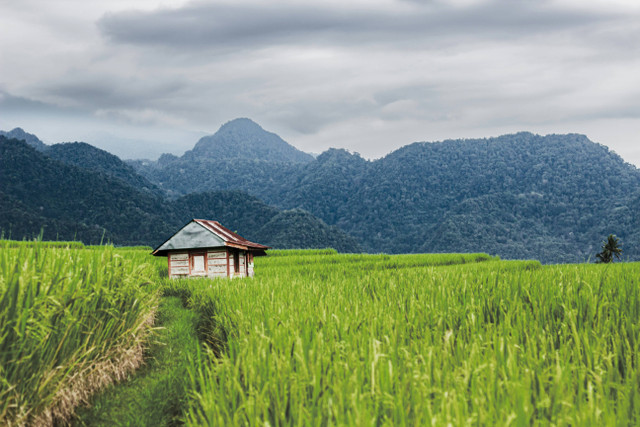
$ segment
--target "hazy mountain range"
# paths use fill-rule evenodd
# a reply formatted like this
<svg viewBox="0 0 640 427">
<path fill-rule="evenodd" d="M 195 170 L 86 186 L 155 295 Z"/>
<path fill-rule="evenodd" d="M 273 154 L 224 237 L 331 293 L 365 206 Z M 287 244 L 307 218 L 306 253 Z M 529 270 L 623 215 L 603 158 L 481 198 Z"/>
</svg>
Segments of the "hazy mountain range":
<svg viewBox="0 0 640 427">
<path fill-rule="evenodd" d="M 121 245 L 157 245 L 169 237 L 180 227 L 193 218 L 214 218 L 248 239 L 282 248 L 315 247 L 332 247 L 345 252 L 358 252 L 362 249 L 355 239 L 336 227 L 330 226 L 307 212 L 297 209 L 284 211 L 269 205 L 244 192 L 228 191 L 193 193 L 177 199 L 168 199 L 159 188 L 115 156 L 85 143 L 54 144 L 37 151 L 30 143 L 0 136 L 0 229 L 5 238 L 19 239 L 35 237 L 42 233 L 44 240 L 80 240 L 86 243 L 112 242 Z"/>
<path fill-rule="evenodd" d="M 298 150 L 248 119 L 236 119 L 222 126 L 216 134 L 203 138 L 181 157 L 165 154 L 156 161 L 138 160 L 125 163 L 110 154 L 84 143 L 41 145 L 31 137 L 27 144 L 0 138 L 3 185 L 0 189 L 0 227 L 17 237 L 32 235 L 45 225 L 45 233 L 61 229 L 92 242 L 106 228 L 109 239 L 120 244 L 154 244 L 191 217 L 218 219 L 248 238 L 279 247 L 336 247 L 341 250 L 398 253 L 421 252 L 488 252 L 506 258 L 534 258 L 546 262 L 576 262 L 594 258 L 601 242 L 610 232 L 621 238 L 626 259 L 640 259 L 640 171 L 606 148 L 578 134 L 540 136 L 524 132 L 495 138 L 410 144 L 372 162 L 344 150 L 331 149 L 315 157 Z M 69 199 L 63 208 L 50 200 L 55 196 Z M 5 136 L 27 140 L 16 129 Z"/>
</svg>

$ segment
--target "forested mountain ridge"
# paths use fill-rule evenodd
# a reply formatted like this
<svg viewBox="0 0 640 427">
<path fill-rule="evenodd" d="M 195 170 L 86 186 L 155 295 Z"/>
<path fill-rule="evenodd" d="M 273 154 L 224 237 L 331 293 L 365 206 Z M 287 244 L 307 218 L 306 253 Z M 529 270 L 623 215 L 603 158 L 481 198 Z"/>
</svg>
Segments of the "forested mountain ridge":
<svg viewBox="0 0 640 427">
<path fill-rule="evenodd" d="M 154 227 L 173 228 L 196 216 L 220 219 L 246 237 L 269 245 L 271 239 L 297 248 L 318 241 L 339 245 L 343 250 L 397 253 L 426 252 L 486 252 L 506 258 L 532 258 L 547 262 L 581 262 L 593 258 L 607 234 L 616 234 L 622 241 L 625 259 L 640 259 L 640 171 L 603 146 L 579 134 L 541 136 L 522 132 L 494 138 L 421 142 L 407 145 L 378 160 L 370 161 L 345 150 L 331 149 L 309 161 L 294 161 L 275 152 L 269 157 L 247 154 L 240 158 L 215 157 L 215 153 L 182 156 L 164 155 L 156 162 L 130 162 L 150 181 L 172 197 L 187 196 L 171 201 L 159 196 L 160 192 L 141 191 L 143 180 L 115 157 L 90 146 L 70 144 L 47 149 L 71 166 L 75 164 L 117 183 L 106 187 L 118 192 L 133 185 L 134 194 L 145 193 L 141 204 L 133 199 L 129 205 L 139 220 L 141 214 L 162 217 Z M 72 204 L 77 210 L 102 211 L 100 220 L 70 215 L 45 215 L 30 199 L 31 195 L 2 186 L 0 198 L 6 218 L 19 218 L 25 207 L 24 222 L 36 224 L 44 218 L 65 229 L 68 220 L 84 231 L 109 224 L 117 238 L 120 228 L 109 217 L 121 213 L 95 201 Z M 250 153 L 257 143 L 234 139 L 234 149 L 241 153 Z M 246 127 L 261 135 L 267 132 L 254 123 L 242 120 L 222 126 Z M 150 242 L 157 232 L 147 228 L 144 242 Z M 105 162 L 93 165 L 85 157 L 94 155 Z M 131 175 L 128 181 L 117 175 L 124 169 Z M 107 194 L 105 200 L 119 199 L 119 195 Z M 220 190 L 240 190 L 253 196 L 238 192 L 229 193 Z M 304 229 L 317 231 L 305 237 Z M 70 176 L 84 176 L 74 169 Z M 22 176 L 27 182 L 34 177 Z M 62 155 L 57 151 L 71 150 Z"/>
<path fill-rule="evenodd" d="M 0 234 L 14 239 L 33 238 L 41 233 L 45 240 L 79 240 L 89 244 L 97 244 L 102 241 L 122 245 L 158 245 L 194 217 L 218 220 L 247 238 L 278 248 L 333 247 L 342 252 L 358 252 L 360 248 L 354 239 L 335 227 L 331 227 L 307 212 L 301 217 L 289 218 L 288 213 L 267 205 L 256 198 L 240 192 L 220 192 L 188 195 L 177 200 L 167 200 L 145 180 L 115 156 L 84 143 L 56 144 L 41 153 L 22 141 L 0 137 Z M 264 227 L 267 223 L 279 218 L 283 228 Z M 304 235 L 293 231 L 301 229 L 314 230 Z"/>
<path fill-rule="evenodd" d="M 546 262 L 578 262 L 592 258 L 601 240 L 610 233 L 616 233 L 626 244 L 625 254 L 632 259 L 640 259 L 640 240 L 630 224 L 638 222 L 638 211 L 629 207 L 640 194 L 640 171 L 603 146 L 579 134 L 541 136 L 525 132 L 493 138 L 414 143 L 401 148 L 378 160 L 368 161 L 344 150 L 330 149 L 313 161 L 302 164 L 283 164 L 265 161 L 250 164 L 217 160 L 215 167 L 205 167 L 202 161 L 183 161 L 156 168 L 148 178 L 160 180 L 166 189 L 180 193 L 218 189 L 241 189 L 283 209 L 302 208 L 358 238 L 365 250 L 372 252 L 469 252 L 484 251 L 507 258 L 534 258 Z"/>
<path fill-rule="evenodd" d="M 113 178 L 119 179 L 138 190 L 150 192 L 160 195 L 162 192 L 158 187 L 137 173 L 133 167 L 122 161 L 119 157 L 84 142 L 70 142 L 51 145 L 45 150 L 45 154 L 49 157 L 67 164 L 103 173 Z"/>
<path fill-rule="evenodd" d="M 0 137 L 0 179 L 2 191 L 5 195 L 2 210 L 15 210 L 17 200 L 25 218 L 36 216 L 27 224 L 20 220 L 20 212 L 14 212 L 10 218 L 0 218 L 0 228 L 13 238 L 32 237 L 43 230 L 45 239 L 77 239 L 89 243 L 99 243 L 102 239 L 123 244 L 139 244 L 148 241 L 149 236 L 161 236 L 174 232 L 170 224 L 177 222 L 172 212 L 163 213 L 163 199 L 133 188 L 122 181 L 101 173 L 66 164 L 51 158 L 20 141 Z"/>
<path fill-rule="evenodd" d="M 544 137 L 526 132 L 497 138 L 410 144 L 371 164 L 359 179 L 360 191 L 352 191 L 348 205 L 353 206 L 346 230 L 363 241 L 366 248 L 390 247 L 396 252 L 435 250 L 440 251 L 486 251 L 513 258 L 536 258 L 546 262 L 581 261 L 588 258 L 603 235 L 613 232 L 626 236 L 630 231 L 617 226 L 625 221 L 624 215 L 638 215 L 627 209 L 632 195 L 640 190 L 640 172 L 603 146 L 592 142 L 582 135 L 551 135 Z M 320 210 L 307 204 L 301 206 L 318 215 Z M 387 230 L 379 235 L 366 230 Z M 612 217 L 613 210 L 618 209 L 619 218 Z M 295 200 L 289 199 L 287 205 L 294 204 Z"/>
</svg>

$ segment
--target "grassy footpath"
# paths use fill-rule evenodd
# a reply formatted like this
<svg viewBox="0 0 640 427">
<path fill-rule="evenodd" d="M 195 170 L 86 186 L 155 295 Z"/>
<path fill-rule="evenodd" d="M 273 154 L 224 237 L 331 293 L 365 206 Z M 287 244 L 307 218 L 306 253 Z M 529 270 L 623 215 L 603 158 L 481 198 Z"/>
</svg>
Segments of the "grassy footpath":
<svg viewBox="0 0 640 427">
<path fill-rule="evenodd" d="M 179 420 L 186 406 L 187 386 L 188 379 L 187 368 L 189 358 L 194 357 L 198 350 L 199 344 L 196 332 L 198 314 L 184 307 L 181 299 L 177 297 L 163 297 L 160 304 L 156 323 L 158 327 L 155 340 L 148 352 L 146 365 L 127 381 L 105 391 L 90 402 L 91 407 L 79 410 L 74 426 L 110 426 L 117 425 L 140 426 L 168 426 L 180 424 Z"/>
</svg>

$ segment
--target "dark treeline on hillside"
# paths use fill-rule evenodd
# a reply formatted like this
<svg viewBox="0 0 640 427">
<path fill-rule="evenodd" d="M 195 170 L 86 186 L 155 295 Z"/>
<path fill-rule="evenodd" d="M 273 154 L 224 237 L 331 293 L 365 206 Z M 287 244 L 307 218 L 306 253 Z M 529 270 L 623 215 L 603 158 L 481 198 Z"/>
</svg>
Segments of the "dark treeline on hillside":
<svg viewBox="0 0 640 427">
<path fill-rule="evenodd" d="M 216 219 L 251 240 L 280 247 L 335 247 L 340 250 L 397 253 L 440 252 L 486 252 L 510 259 L 538 259 L 544 262 L 580 262 L 595 258 L 602 240 L 611 233 L 621 238 L 624 259 L 640 259 L 640 171 L 603 146 L 577 134 L 540 136 L 525 132 L 496 138 L 409 144 L 379 160 L 369 161 L 344 150 L 332 149 L 313 159 L 245 118 L 226 123 L 217 134 L 203 138 L 183 156 L 164 155 L 157 161 L 130 161 L 128 166 L 116 157 L 87 144 L 58 144 L 44 150 L 43 154 L 31 149 L 25 157 L 35 156 L 29 162 L 44 162 L 42 168 L 24 167 L 33 175 L 16 169 L 19 162 L 10 161 L 2 175 L 13 174 L 10 185 L 0 187 L 0 207 L 6 215 L 0 226 L 16 236 L 35 232 L 37 223 L 46 224 L 46 233 L 64 229 L 64 238 L 88 235 L 93 239 L 106 228 L 108 238 L 119 244 L 154 244 L 193 217 Z M 84 182 L 71 190 L 51 184 L 64 175 Z M 55 197 L 67 198 L 65 207 L 47 200 Z M 98 174 L 102 183 L 92 183 L 91 173 Z M 8 151 L 24 151 L 30 147 L 15 148 Z"/>
<path fill-rule="evenodd" d="M 337 228 L 329 226 L 311 214 L 295 215 L 270 206 L 243 192 L 212 192 L 190 195 L 174 200 L 169 200 L 158 194 L 159 190 L 116 157 L 87 144 L 59 144 L 39 152 L 22 141 L 0 137 L 0 229 L 6 238 L 20 239 L 37 237 L 41 233 L 44 240 L 78 240 L 88 244 L 111 242 L 120 245 L 158 245 L 194 217 L 215 219 L 247 238 L 280 248 L 331 247 L 343 252 L 359 252 L 361 249 L 356 240 Z M 313 230 L 313 235 L 300 235 L 288 230 Z M 278 225 L 265 228 L 266 223 Z"/>
</svg>

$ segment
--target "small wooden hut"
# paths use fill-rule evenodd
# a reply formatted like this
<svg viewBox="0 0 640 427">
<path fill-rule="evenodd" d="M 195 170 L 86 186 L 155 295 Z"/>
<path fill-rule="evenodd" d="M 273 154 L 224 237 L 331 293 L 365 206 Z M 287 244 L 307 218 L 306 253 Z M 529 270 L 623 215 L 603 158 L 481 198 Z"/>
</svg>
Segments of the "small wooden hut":
<svg viewBox="0 0 640 427">
<path fill-rule="evenodd" d="M 170 278 L 187 277 L 253 277 L 254 273 L 253 260 L 254 256 L 263 256 L 270 247 L 251 242 L 226 228 L 216 221 L 193 219 L 151 253 L 155 256 L 168 256 L 168 273 Z"/>
</svg>

